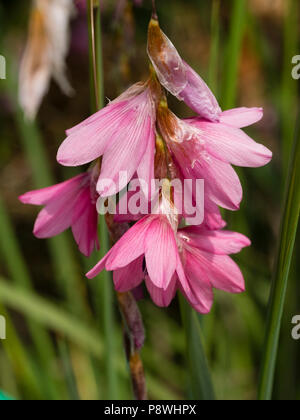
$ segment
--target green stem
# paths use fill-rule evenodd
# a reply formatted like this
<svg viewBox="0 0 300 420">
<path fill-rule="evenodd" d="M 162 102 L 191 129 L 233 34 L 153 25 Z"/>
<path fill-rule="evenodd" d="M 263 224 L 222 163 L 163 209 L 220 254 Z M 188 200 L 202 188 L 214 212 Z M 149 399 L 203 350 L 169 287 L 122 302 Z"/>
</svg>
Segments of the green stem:
<svg viewBox="0 0 300 420">
<path fill-rule="evenodd" d="M 238 74 L 240 57 L 243 38 L 244 34 L 246 13 L 246 0 L 233 0 L 233 4 L 230 34 L 226 52 L 225 80 L 223 82 L 224 89 L 222 99 L 223 109 L 230 109 L 235 105 L 236 101 Z"/>
<path fill-rule="evenodd" d="M 300 123 L 298 123 L 293 152 L 290 157 L 290 170 L 287 182 L 287 186 L 280 238 L 279 242 L 271 293 L 269 304 L 267 326 L 259 388 L 259 392 L 258 396 L 260 400 L 270 400 L 272 396 L 274 378 L 278 349 L 280 332 L 286 294 L 290 269 L 293 253 L 298 224 L 300 205 L 300 190 L 299 186 L 300 172 Z"/>
<path fill-rule="evenodd" d="M 186 337 L 187 362 L 188 366 L 190 391 L 191 391 L 191 399 L 196 400 L 215 400 L 215 395 L 206 355 L 204 350 L 201 329 L 198 315 L 191 307 L 181 294 L 179 297 L 181 314 Z"/>
<path fill-rule="evenodd" d="M 220 35 L 220 0 L 213 0 L 212 6 L 211 27 L 211 51 L 210 55 L 209 76 L 209 86 L 217 96 L 217 92 L 218 82 L 217 83 L 218 76 L 218 61 L 219 57 Z"/>
<path fill-rule="evenodd" d="M 117 381 L 114 360 L 115 353 L 114 348 L 114 321 L 113 300 L 112 281 L 111 274 L 104 270 L 95 280 L 97 285 L 96 290 L 98 304 L 96 309 L 99 315 L 99 321 L 103 327 L 106 346 L 105 368 L 107 379 L 107 399 L 117 399 Z M 104 106 L 103 68 L 102 47 L 101 24 L 101 11 L 99 2 L 95 11 L 93 0 L 87 0 L 88 8 L 88 20 L 89 30 L 91 89 L 93 101 L 93 112 L 98 110 Z M 104 216 L 99 216 L 99 225 L 101 249 L 100 259 L 110 250 L 110 244 L 108 232 Z M 98 302 L 98 296 L 102 298 Z"/>
</svg>

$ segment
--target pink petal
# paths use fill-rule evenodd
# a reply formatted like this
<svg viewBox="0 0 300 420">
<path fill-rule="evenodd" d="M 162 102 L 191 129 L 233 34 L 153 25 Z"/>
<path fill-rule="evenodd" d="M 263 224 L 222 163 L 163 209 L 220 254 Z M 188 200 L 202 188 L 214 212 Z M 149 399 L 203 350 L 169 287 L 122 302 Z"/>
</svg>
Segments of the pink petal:
<svg viewBox="0 0 300 420">
<path fill-rule="evenodd" d="M 223 124 L 217 124 L 201 121 L 195 121 L 194 125 L 202 131 L 205 139 L 205 149 L 216 158 L 228 163 L 239 166 L 248 167 L 259 167 L 268 164 L 272 158 L 272 152 L 262 145 L 254 141 L 240 129 Z"/>
<path fill-rule="evenodd" d="M 241 293 L 245 291 L 245 285 L 243 276 L 240 269 L 234 261 L 230 257 L 221 255 L 209 254 L 203 251 L 198 251 L 200 252 L 195 252 L 198 262 L 203 268 L 207 274 L 213 287 L 230 293 Z"/>
<path fill-rule="evenodd" d="M 201 179 L 205 179 L 205 186 L 207 197 L 216 204 L 224 208 L 231 210 L 235 210 L 239 209 L 243 194 L 240 181 L 236 173 L 230 165 L 211 156 L 207 157 L 207 158 L 199 156 L 198 160 L 195 161 L 194 166 L 191 170 L 195 178 Z"/>
<path fill-rule="evenodd" d="M 150 279 L 155 286 L 162 289 L 167 290 L 176 269 L 178 252 L 174 233 L 168 222 L 162 217 L 156 217 L 150 225 L 145 242 L 145 253 L 147 269 Z"/>
<path fill-rule="evenodd" d="M 239 128 L 243 128 L 255 124 L 263 118 L 263 108 L 248 108 L 242 107 L 244 108 L 238 108 L 225 111 L 221 114 L 220 119 L 221 123 L 225 124 Z"/>
<path fill-rule="evenodd" d="M 96 204 L 91 203 L 91 196 L 90 187 L 85 188 L 78 197 L 74 207 L 72 222 L 72 232 L 81 252 L 86 256 L 89 257 L 92 253 L 95 248 L 99 249 L 98 232 L 98 214 L 96 208 Z"/>
<path fill-rule="evenodd" d="M 68 136 L 59 148 L 57 156 L 57 161 L 64 166 L 79 166 L 90 162 L 102 156 L 106 149 L 114 143 L 119 137 L 119 129 L 126 124 L 127 114 L 130 108 L 127 100 L 123 102 L 112 104 L 101 110 L 87 120 L 67 132 Z"/>
<path fill-rule="evenodd" d="M 152 219 L 147 216 L 138 222 L 130 229 L 125 233 L 112 249 L 111 255 L 109 257 L 106 266 L 107 269 L 111 271 L 119 269 L 125 267 L 132 262 L 145 253 L 145 239 Z"/>
<path fill-rule="evenodd" d="M 86 277 L 90 279 L 94 278 L 100 274 L 105 268 L 107 260 L 109 257 L 112 251 L 112 248 L 99 262 L 97 265 L 86 274 Z"/>
<path fill-rule="evenodd" d="M 110 196 L 116 194 L 124 188 L 129 182 L 138 169 L 147 148 L 149 139 L 152 141 L 154 129 L 151 117 L 148 115 L 144 117 L 135 115 L 127 126 L 120 129 L 119 140 L 113 144 L 110 148 L 104 155 L 101 172 L 97 187 L 98 193 L 103 197 Z M 108 185 L 105 182 L 105 189 L 102 185 L 103 180 L 109 181 Z M 126 174 L 126 177 L 120 177 L 120 173 Z"/>
<path fill-rule="evenodd" d="M 223 220 L 219 207 L 214 203 L 206 197 L 205 202 L 205 216 L 203 226 L 210 230 L 217 230 L 222 229 L 227 225 L 226 221 Z"/>
<path fill-rule="evenodd" d="M 155 145 L 155 129 L 153 126 L 150 131 L 150 135 L 149 135 L 147 148 L 137 170 L 138 179 L 142 181 L 142 185 L 145 181 L 148 187 L 148 191 L 144 192 L 147 194 L 147 192 L 150 200 L 151 196 L 151 183 L 154 178 L 154 167 Z"/>
<path fill-rule="evenodd" d="M 70 227 L 72 223 L 74 204 L 76 202 L 81 186 L 82 182 L 85 182 L 83 177 L 80 176 L 57 186 L 57 188 L 51 187 L 45 192 L 41 191 L 31 196 L 31 202 L 45 202 L 45 207 L 39 214 L 35 223 L 34 230 L 34 235 L 39 238 L 47 238 L 55 236 L 61 233 Z"/>
<path fill-rule="evenodd" d="M 200 313 L 205 314 L 209 313 L 211 309 L 213 302 L 213 293 L 212 286 L 206 273 L 199 262 L 192 253 L 186 251 L 185 256 L 185 268 L 186 278 L 188 282 L 189 286 L 189 291 L 181 285 L 181 290 L 186 298 L 190 303 L 194 309 Z"/>
<path fill-rule="evenodd" d="M 45 205 L 52 200 L 54 200 L 61 195 L 67 194 L 71 191 L 76 190 L 87 175 L 84 173 L 62 183 L 45 188 L 28 192 L 18 198 L 23 204 L 41 205 Z"/>
<path fill-rule="evenodd" d="M 179 255 L 179 253 L 177 259 L 176 271 L 178 287 L 184 295 L 186 297 L 188 297 L 188 299 L 191 305 L 197 305 L 197 298 L 195 297 L 190 285 L 183 266 L 182 259 L 185 259 L 185 252 L 183 251 L 184 252 Z"/>
<path fill-rule="evenodd" d="M 175 296 L 177 287 L 177 276 L 173 276 L 173 278 L 169 284 L 168 288 L 165 290 L 156 286 L 155 285 L 151 280 L 149 276 L 146 276 L 146 285 L 149 292 L 153 301 L 157 306 L 162 307 L 168 307 Z"/>
<path fill-rule="evenodd" d="M 184 236 L 188 238 L 188 242 L 190 246 L 193 246 L 210 253 L 221 255 L 227 255 L 239 253 L 243 248 L 251 245 L 250 240 L 245 236 L 241 234 L 235 232 L 227 231 L 220 231 L 218 230 L 214 231 L 208 230 L 201 227 L 191 226 L 180 230 L 179 234 Z"/>
<path fill-rule="evenodd" d="M 143 266 L 144 256 L 141 256 L 127 266 L 118 270 L 115 270 L 113 276 L 115 288 L 118 292 L 124 293 L 136 288 L 139 286 L 144 279 L 145 275 L 144 276 Z"/>
<path fill-rule="evenodd" d="M 185 66 L 188 83 L 184 90 L 178 95 L 179 99 L 184 100 L 184 102 L 200 116 L 207 119 L 211 121 L 220 121 L 221 109 L 215 97 L 207 85 L 199 75 L 186 63 L 184 63 Z"/>
</svg>

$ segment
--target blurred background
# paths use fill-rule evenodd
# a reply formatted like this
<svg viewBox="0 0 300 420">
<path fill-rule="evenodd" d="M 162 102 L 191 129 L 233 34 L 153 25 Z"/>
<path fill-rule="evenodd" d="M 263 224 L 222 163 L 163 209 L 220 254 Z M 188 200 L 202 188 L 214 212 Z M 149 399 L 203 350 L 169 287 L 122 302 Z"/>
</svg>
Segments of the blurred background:
<svg viewBox="0 0 300 420">
<path fill-rule="evenodd" d="M 0 312 L 7 319 L 7 340 L 0 341 L 0 389 L 17 399 L 131 399 L 132 395 L 122 342 L 122 322 L 111 285 L 100 279 L 88 281 L 83 274 L 100 258 L 95 254 L 88 262 L 81 257 L 69 232 L 51 240 L 37 240 L 32 234 L 33 223 L 38 212 L 37 208 L 20 204 L 17 197 L 29 190 L 48 186 L 74 176 L 76 169 L 60 167 L 56 162 L 56 153 L 66 130 L 90 115 L 89 60 L 87 22 L 86 14 L 80 8 L 72 21 L 72 40 L 67 62 L 67 73 L 76 94 L 69 99 L 53 82 L 44 100 L 35 123 L 26 122 L 17 102 L 18 74 L 20 62 L 26 43 L 31 1 L 0 0 L 0 53 L 7 59 L 7 79 L 0 81 Z M 247 131 L 255 140 L 264 144 L 274 152 L 273 162 L 265 168 L 239 170 L 244 189 L 244 201 L 240 212 L 226 214 L 230 229 L 244 233 L 252 239 L 253 245 L 235 258 L 245 275 L 247 292 L 239 297 L 217 292 L 212 314 L 201 318 L 203 341 L 219 399 L 255 399 L 256 395 L 271 278 L 277 243 L 286 175 L 296 125 L 300 83 L 292 79 L 292 57 L 300 54 L 300 5 L 298 0 L 156 0 L 161 27 L 174 43 L 184 59 L 198 71 L 214 91 L 224 110 L 238 106 L 264 106 L 265 118 Z M 117 0 L 103 0 L 102 21 L 105 98 L 113 99 L 131 84 L 147 78 L 148 66 L 146 51 L 147 29 L 151 11 L 151 0 L 136 3 L 128 0 L 119 14 Z M 184 334 L 177 300 L 167 309 L 156 308 L 145 293 L 145 299 L 139 302 L 146 328 L 146 342 L 142 353 L 150 399 L 184 399 L 188 397 Z M 300 343 L 291 339 L 292 317 L 300 314 L 299 250 L 299 235 L 289 280 L 273 399 L 300 399 Z M 170 106 L 180 117 L 191 116 L 190 110 L 182 103 L 170 98 Z"/>
</svg>

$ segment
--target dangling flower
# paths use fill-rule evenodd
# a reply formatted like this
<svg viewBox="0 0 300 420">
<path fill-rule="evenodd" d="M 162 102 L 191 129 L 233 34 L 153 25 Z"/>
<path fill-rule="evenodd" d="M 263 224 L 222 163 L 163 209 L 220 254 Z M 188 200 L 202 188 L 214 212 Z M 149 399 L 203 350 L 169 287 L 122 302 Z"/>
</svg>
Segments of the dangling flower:
<svg viewBox="0 0 300 420">
<path fill-rule="evenodd" d="M 34 0 L 31 14 L 29 30 L 29 36 L 26 49 L 21 64 L 19 79 L 19 102 L 24 111 L 27 118 L 34 119 L 37 113 L 44 96 L 49 88 L 51 77 L 53 77 L 66 95 L 70 95 L 73 91 L 65 75 L 65 62 L 69 47 L 69 23 L 74 11 L 74 5 L 72 0 Z"/>
<path fill-rule="evenodd" d="M 193 307 L 200 313 L 206 313 L 210 311 L 213 300 L 212 288 L 217 288 L 233 293 L 241 293 L 244 289 L 244 282 L 242 274 L 237 266 L 227 255 L 238 252 L 244 247 L 250 245 L 250 241 L 242 235 L 231 232 L 215 231 L 193 227 L 178 230 L 178 215 L 172 205 L 168 200 L 163 199 L 160 209 L 160 213 L 146 216 L 139 221 L 126 233 L 100 262 L 87 274 L 87 278 L 93 278 L 106 268 L 110 271 L 114 271 L 114 280 L 115 288 L 122 293 L 135 288 L 144 280 L 154 302 L 159 306 L 168 306 L 179 288 Z"/>
<path fill-rule="evenodd" d="M 150 22 L 148 34 L 148 55 L 154 67 L 160 82 L 167 90 L 179 99 L 183 101 L 200 116 L 211 121 L 219 121 L 221 113 L 221 109 L 214 95 L 202 79 L 187 63 L 183 61 L 178 52 L 172 43 L 162 31 L 156 18 L 152 18 Z"/>
<path fill-rule="evenodd" d="M 272 154 L 266 147 L 255 142 L 238 127 L 244 127 L 261 119 L 263 114 L 261 109 L 251 109 L 241 108 L 225 112 L 220 115 L 220 122 L 211 122 L 198 118 L 194 118 L 187 120 L 180 120 L 169 110 L 166 102 L 162 101 L 159 106 L 157 118 L 160 131 L 169 149 L 176 164 L 180 169 L 185 179 L 204 179 L 205 183 L 206 196 L 209 201 L 229 210 L 238 210 L 242 199 L 242 187 L 238 177 L 231 165 L 247 167 L 258 167 L 263 166 L 270 162 Z"/>
<path fill-rule="evenodd" d="M 225 231 L 211 231 L 201 227 L 194 227 L 194 226 L 178 230 L 177 240 L 180 257 L 185 275 L 186 285 L 182 284 L 180 278 L 172 280 L 177 282 L 177 286 L 196 311 L 205 314 L 210 312 L 213 302 L 213 289 L 218 289 L 230 293 L 236 294 L 244 292 L 245 288 L 244 278 L 238 266 L 228 255 L 239 253 L 243 248 L 251 245 L 250 240 L 243 235 L 235 232 Z M 158 299 L 163 301 L 166 298 L 165 291 L 157 291 Z"/>
<path fill-rule="evenodd" d="M 34 235 L 38 238 L 49 238 L 60 234 L 71 227 L 75 239 L 82 254 L 86 256 L 90 256 L 95 248 L 99 248 L 98 233 L 97 235 L 98 217 L 96 203 L 98 196 L 95 189 L 95 175 L 99 173 L 99 169 L 96 165 L 92 170 L 77 176 L 65 182 L 46 188 L 29 192 L 23 195 L 19 198 L 22 203 L 43 206 L 45 206 L 38 216 L 34 228 Z"/>
<path fill-rule="evenodd" d="M 122 95 L 107 106 L 77 126 L 66 132 L 68 136 L 59 149 L 57 157 L 59 163 L 66 166 L 77 166 L 85 164 L 103 156 L 100 178 L 96 189 L 102 197 L 110 196 L 119 192 L 126 186 L 136 172 L 140 178 L 150 183 L 154 173 L 154 157 L 156 110 L 157 99 L 160 94 L 159 84 L 152 78 L 146 83 L 139 83 L 133 86 Z M 126 174 L 126 176 L 120 178 L 120 174 Z"/>
<path fill-rule="evenodd" d="M 92 278 L 106 267 L 107 270 L 114 271 L 114 280 L 116 289 L 121 292 L 130 290 L 138 286 L 144 278 L 143 260 L 146 259 L 147 272 L 157 287 L 167 289 L 176 270 L 177 264 L 177 249 L 175 233 L 178 227 L 178 215 L 174 207 L 165 194 L 163 188 L 162 197 L 158 206 L 157 213 L 146 216 L 136 223 L 131 229 L 127 231 L 117 243 L 92 271 L 88 273 L 87 277 Z"/>
</svg>

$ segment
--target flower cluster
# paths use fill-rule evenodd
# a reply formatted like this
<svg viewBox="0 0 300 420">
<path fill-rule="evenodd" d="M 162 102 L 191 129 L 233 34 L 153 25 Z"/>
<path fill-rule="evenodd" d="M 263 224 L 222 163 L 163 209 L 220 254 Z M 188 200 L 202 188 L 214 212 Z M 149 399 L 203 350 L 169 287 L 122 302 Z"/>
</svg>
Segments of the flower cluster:
<svg viewBox="0 0 300 420">
<path fill-rule="evenodd" d="M 160 28 L 158 20 L 155 15 L 150 21 L 148 37 L 148 54 L 151 61 L 150 78 L 145 82 L 136 84 L 104 108 L 67 132 L 67 137 L 58 150 L 57 161 L 64 166 L 77 166 L 93 163 L 88 172 L 62 184 L 42 190 L 25 194 L 20 199 L 25 203 L 45 206 L 37 220 L 34 232 L 37 237 L 47 237 L 55 235 L 70 227 L 81 251 L 88 256 L 98 244 L 96 203 L 99 197 L 102 201 L 120 193 L 133 180 L 138 183 L 147 203 L 146 210 L 134 214 L 129 210 L 125 217 L 118 214 L 114 216 L 115 223 L 130 222 L 131 226 L 100 262 L 86 276 L 92 279 L 104 269 L 112 271 L 116 290 L 126 292 L 134 289 L 144 281 L 153 300 L 158 306 L 168 306 L 178 289 L 199 313 L 209 313 L 213 302 L 213 288 L 232 293 L 241 293 L 245 288 L 243 276 L 238 266 L 230 257 L 250 245 L 250 240 L 241 234 L 224 230 L 226 223 L 222 218 L 219 207 L 238 211 L 243 195 L 240 181 L 232 166 L 259 167 L 267 164 L 272 159 L 272 153 L 262 145 L 258 144 L 245 134 L 241 129 L 260 120 L 264 116 L 261 108 L 239 108 L 223 112 L 212 92 L 196 72 L 182 59 L 174 46 Z M 168 107 L 166 91 L 175 96 L 193 110 L 198 116 L 184 120 L 178 118 Z M 196 225 L 187 226 L 188 215 L 184 207 L 178 204 L 187 198 L 193 203 L 193 209 L 204 208 L 204 220 Z M 191 180 L 189 187 L 179 191 L 174 185 L 174 180 Z M 198 180 L 204 180 L 205 191 L 200 200 L 195 186 Z M 157 194 L 153 194 L 151 185 L 160 180 L 160 187 Z M 127 201 L 134 198 L 131 194 L 125 196 Z"/>
</svg>

